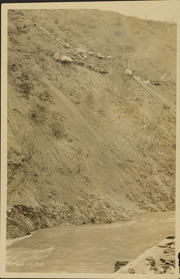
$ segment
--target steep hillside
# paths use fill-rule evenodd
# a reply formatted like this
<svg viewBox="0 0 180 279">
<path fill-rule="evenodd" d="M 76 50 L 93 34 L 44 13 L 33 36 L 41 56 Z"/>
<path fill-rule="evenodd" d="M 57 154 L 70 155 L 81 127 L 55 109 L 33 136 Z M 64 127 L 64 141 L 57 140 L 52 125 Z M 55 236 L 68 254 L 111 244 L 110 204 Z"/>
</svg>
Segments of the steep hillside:
<svg viewBox="0 0 180 279">
<path fill-rule="evenodd" d="M 134 74 L 144 79 L 169 81 L 169 85 L 164 83 L 158 87 L 158 94 L 164 98 L 167 104 L 176 102 L 174 88 L 176 68 L 176 25 L 147 21 L 123 16 L 117 13 L 93 10 L 10 10 L 8 16 L 8 166 L 8 200 L 7 237 L 15 237 L 27 234 L 31 231 L 64 223 L 83 224 L 89 223 L 112 222 L 118 220 L 127 220 L 135 213 L 142 210 L 174 210 L 175 174 L 175 119 L 162 105 L 148 95 L 146 91 L 124 72 L 128 59 Z M 63 64 L 53 58 L 56 51 L 74 58 L 73 63 Z M 85 49 L 87 57 L 78 56 L 74 54 L 78 48 Z M 100 53 L 104 56 L 100 60 L 96 53 Z M 47 32 L 53 35 L 56 39 L 50 36 Z"/>
</svg>

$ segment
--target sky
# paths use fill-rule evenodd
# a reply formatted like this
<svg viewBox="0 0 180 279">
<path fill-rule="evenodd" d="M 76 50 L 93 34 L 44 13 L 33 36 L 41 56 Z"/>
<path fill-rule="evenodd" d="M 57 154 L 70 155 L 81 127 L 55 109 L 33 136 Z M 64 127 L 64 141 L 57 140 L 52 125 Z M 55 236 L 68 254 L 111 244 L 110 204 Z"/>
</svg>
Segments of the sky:
<svg viewBox="0 0 180 279">
<path fill-rule="evenodd" d="M 68 3 L 59 3 L 59 8 L 70 8 L 83 9 L 81 8 L 88 9 L 86 8 L 92 9 L 96 9 L 113 11 L 118 12 L 124 15 L 131 16 L 135 16 L 144 19 L 173 22 L 177 22 L 177 18 L 179 17 L 180 13 L 180 0 L 163 0 L 161 1 L 119 1 L 113 2 L 115 1 L 99 2 L 84 2 L 86 1 L 73 3 L 74 2 Z"/>
<path fill-rule="evenodd" d="M 180 13 L 180 2 L 174 1 L 132 1 L 130 2 L 128 1 L 118 2 L 114 2 L 110 4 L 110 9 L 117 12 L 130 16 L 136 16 L 140 18 L 146 19 L 157 20 L 175 22 L 177 21 L 177 17 Z M 108 6 L 108 2 L 106 5 Z"/>
<path fill-rule="evenodd" d="M 23 4 L 8 4 L 17 8 L 28 8 L 34 9 L 40 8 L 59 9 L 97 9 L 107 11 L 113 11 L 118 12 L 124 15 L 131 16 L 135 16 L 144 19 L 173 22 L 177 22 L 177 18 L 179 21 L 180 15 L 180 0 L 163 0 L 159 1 L 154 0 L 150 1 L 110 1 L 102 2 L 104 1 L 98 2 L 84 2 L 86 1 L 78 2 L 63 2 L 39 3 L 33 4 L 35 3 Z"/>
</svg>

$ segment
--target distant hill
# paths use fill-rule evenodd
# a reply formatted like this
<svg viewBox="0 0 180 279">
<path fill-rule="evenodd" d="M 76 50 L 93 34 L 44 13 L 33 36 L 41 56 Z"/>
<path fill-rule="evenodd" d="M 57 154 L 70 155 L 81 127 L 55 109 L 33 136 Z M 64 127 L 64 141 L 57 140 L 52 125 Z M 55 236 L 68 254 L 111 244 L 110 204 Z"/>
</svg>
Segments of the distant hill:
<svg viewBox="0 0 180 279">
<path fill-rule="evenodd" d="M 8 192 L 7 237 L 15 237 L 27 234 L 35 229 L 49 227 L 65 223 L 81 224 L 92 223 L 108 223 L 120 220 L 128 220 L 133 214 L 142 210 L 159 211 L 174 210 L 175 188 L 175 119 L 141 87 L 130 77 L 124 73 L 128 63 L 134 74 L 142 79 L 170 81 L 170 85 L 164 84 L 152 87 L 165 99 L 167 104 L 176 102 L 175 90 L 171 85 L 176 83 L 176 25 L 160 22 L 146 21 L 131 17 L 127 17 L 114 12 L 106 12 L 95 10 L 10 10 L 8 14 Z M 54 60 L 54 53 L 58 51 L 62 55 L 70 56 L 74 60 L 69 65 Z M 86 57 L 82 58 L 74 53 L 79 48 L 85 50 Z M 46 32 L 53 35 L 59 42 Z M 104 57 L 98 58 L 98 53 Z"/>
</svg>

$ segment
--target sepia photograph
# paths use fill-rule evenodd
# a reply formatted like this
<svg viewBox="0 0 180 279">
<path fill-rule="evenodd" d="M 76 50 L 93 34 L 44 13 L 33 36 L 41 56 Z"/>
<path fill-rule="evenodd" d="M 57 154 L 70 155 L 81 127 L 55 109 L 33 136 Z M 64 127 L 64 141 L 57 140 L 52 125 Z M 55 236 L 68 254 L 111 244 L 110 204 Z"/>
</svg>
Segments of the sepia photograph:
<svg viewBox="0 0 180 279">
<path fill-rule="evenodd" d="M 25 273 L 28 278 L 32 274 L 58 274 L 64 278 L 75 278 L 79 274 L 90 276 L 106 274 L 107 278 L 123 278 L 123 274 L 163 275 L 168 279 L 177 273 L 175 247 L 176 179 L 177 101 L 177 7 L 171 1 L 149 2 L 120 1 L 114 2 L 101 2 L 34 4 L 4 4 L 4 18 L 7 22 L 2 35 L 4 39 L 3 65 L 5 86 L 2 92 L 2 119 L 4 127 L 4 146 L 2 154 L 6 158 L 2 161 L 1 208 L 2 223 L 1 234 L 4 267 L 4 272 L 15 277 Z"/>
</svg>

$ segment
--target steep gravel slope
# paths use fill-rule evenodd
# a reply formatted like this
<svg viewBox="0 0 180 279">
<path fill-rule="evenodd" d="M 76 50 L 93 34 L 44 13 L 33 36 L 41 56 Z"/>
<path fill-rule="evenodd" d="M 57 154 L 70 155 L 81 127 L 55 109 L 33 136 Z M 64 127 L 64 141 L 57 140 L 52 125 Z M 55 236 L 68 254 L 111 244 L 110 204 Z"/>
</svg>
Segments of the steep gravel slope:
<svg viewBox="0 0 180 279">
<path fill-rule="evenodd" d="M 147 21 L 123 16 L 117 13 L 94 10 L 10 10 L 8 16 L 9 21 L 8 30 L 8 192 L 7 237 L 15 237 L 25 235 L 36 229 L 58 225 L 66 222 L 76 224 L 111 222 L 118 220 L 128 220 L 133 214 L 142 210 L 163 211 L 174 210 L 175 174 L 175 119 L 141 87 L 132 78 L 123 74 L 129 58 L 134 74 L 142 79 L 161 80 L 170 81 L 169 85 L 164 83 L 158 87 L 158 94 L 162 95 L 167 104 L 176 104 L 174 87 L 176 68 L 176 25 Z M 63 64 L 53 59 L 55 51 L 75 58 L 71 64 Z M 87 56 L 84 60 L 74 54 L 77 48 L 85 48 Z M 45 32 L 40 27 L 45 29 L 58 39 L 69 44 L 70 48 L 54 39 Z M 101 59 L 89 54 L 89 50 L 95 54 L 99 52 L 106 56 Z M 108 70 L 109 74 L 105 74 L 102 69 Z M 106 59 L 110 55 L 113 59 Z M 156 90 L 157 86 L 151 85 Z"/>
</svg>

